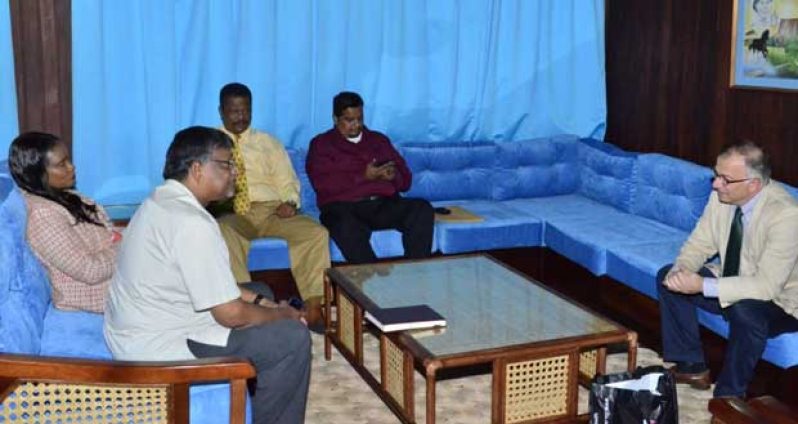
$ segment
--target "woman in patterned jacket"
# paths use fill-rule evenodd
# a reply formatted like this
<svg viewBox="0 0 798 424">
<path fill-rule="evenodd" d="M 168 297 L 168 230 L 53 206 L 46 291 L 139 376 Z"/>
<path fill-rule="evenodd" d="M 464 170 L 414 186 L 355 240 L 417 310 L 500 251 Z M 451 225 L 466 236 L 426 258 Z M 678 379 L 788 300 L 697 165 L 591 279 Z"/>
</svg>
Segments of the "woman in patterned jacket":
<svg viewBox="0 0 798 424">
<path fill-rule="evenodd" d="M 29 132 L 20 135 L 14 140 L 9 149 L 9 167 L 13 178 L 24 194 L 28 210 L 27 239 L 34 252 L 46 268 L 50 278 L 53 304 L 61 310 L 78 310 L 102 313 L 110 281 L 114 269 L 117 247 L 121 239 L 121 234 L 114 230 L 107 215 L 101 206 L 75 192 L 75 170 L 65 143 L 55 136 L 47 133 Z"/>
</svg>

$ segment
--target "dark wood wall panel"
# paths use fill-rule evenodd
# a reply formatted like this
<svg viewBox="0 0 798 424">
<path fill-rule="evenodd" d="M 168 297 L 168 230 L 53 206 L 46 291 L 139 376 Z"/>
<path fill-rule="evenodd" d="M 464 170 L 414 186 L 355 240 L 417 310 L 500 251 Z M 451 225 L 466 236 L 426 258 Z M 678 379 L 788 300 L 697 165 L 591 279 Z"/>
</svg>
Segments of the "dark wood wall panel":
<svg viewBox="0 0 798 424">
<path fill-rule="evenodd" d="M 607 140 L 630 150 L 665 153 L 710 166 L 724 144 L 742 138 L 751 139 L 760 143 L 773 155 L 774 177 L 798 186 L 798 166 L 793 165 L 798 143 L 798 93 L 729 87 L 733 0 L 607 0 L 606 30 L 608 119 Z"/>
<path fill-rule="evenodd" d="M 71 0 L 10 0 L 11 23 L 14 53 L 19 125 L 20 132 L 35 130 L 48 132 L 58 135 L 71 147 L 72 135 L 71 46 Z"/>
</svg>

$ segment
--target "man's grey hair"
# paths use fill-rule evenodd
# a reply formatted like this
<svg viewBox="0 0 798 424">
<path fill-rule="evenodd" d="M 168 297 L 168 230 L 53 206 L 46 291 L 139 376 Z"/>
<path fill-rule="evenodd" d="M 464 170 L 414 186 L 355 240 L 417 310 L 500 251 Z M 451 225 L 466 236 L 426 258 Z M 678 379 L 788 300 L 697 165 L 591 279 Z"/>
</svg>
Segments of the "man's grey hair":
<svg viewBox="0 0 798 424">
<path fill-rule="evenodd" d="M 743 157 L 747 170 L 748 178 L 759 178 L 764 186 L 770 182 L 771 170 L 769 155 L 759 145 L 752 141 L 748 140 L 742 140 L 724 148 L 719 157 L 727 157 L 732 154 L 738 154 Z"/>
</svg>

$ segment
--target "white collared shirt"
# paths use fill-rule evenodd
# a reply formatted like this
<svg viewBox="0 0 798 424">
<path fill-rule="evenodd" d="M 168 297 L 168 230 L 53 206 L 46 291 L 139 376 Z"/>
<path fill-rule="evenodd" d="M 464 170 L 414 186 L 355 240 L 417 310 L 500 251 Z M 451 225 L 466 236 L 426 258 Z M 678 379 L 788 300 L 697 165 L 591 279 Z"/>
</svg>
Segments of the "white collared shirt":
<svg viewBox="0 0 798 424">
<path fill-rule="evenodd" d="M 228 252 L 217 223 L 183 184 L 174 180 L 167 180 L 146 199 L 128 225 L 118 256 L 116 271 L 111 283 L 105 314 L 105 337 L 114 358 L 126 360 L 178 360 L 194 358 L 187 346 L 187 339 L 218 346 L 226 345 L 230 330 L 216 322 L 210 311 L 212 307 L 235 300 L 241 295 L 230 268 Z"/>
</svg>

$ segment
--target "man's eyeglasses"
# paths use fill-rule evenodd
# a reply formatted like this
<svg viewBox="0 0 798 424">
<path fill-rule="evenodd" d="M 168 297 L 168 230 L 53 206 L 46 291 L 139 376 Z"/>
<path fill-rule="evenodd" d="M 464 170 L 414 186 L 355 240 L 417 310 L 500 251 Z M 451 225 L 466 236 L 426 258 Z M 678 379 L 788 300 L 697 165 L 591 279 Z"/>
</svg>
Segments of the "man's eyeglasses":
<svg viewBox="0 0 798 424">
<path fill-rule="evenodd" d="M 210 161 L 217 163 L 227 170 L 231 170 L 236 168 L 236 165 L 235 160 L 231 159 L 230 160 L 226 160 L 210 159 Z"/>
<path fill-rule="evenodd" d="M 717 180 L 715 179 L 720 179 L 721 184 L 725 186 L 727 185 L 748 181 L 752 179 L 753 178 L 734 179 L 730 179 L 727 177 L 723 175 L 717 173 L 717 171 L 713 170 L 713 174 L 712 181 Z"/>
</svg>

